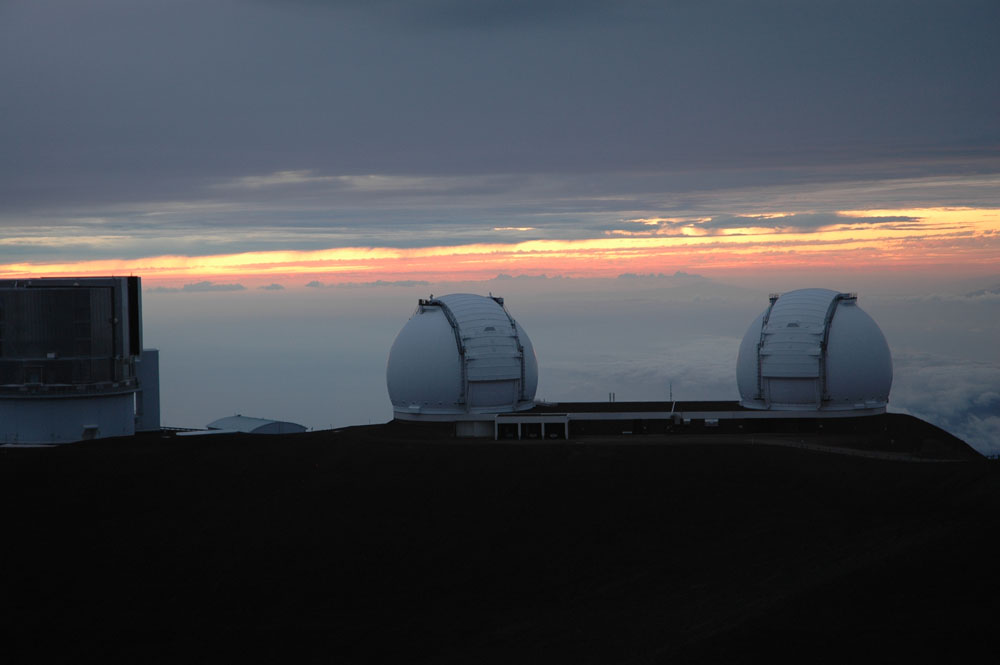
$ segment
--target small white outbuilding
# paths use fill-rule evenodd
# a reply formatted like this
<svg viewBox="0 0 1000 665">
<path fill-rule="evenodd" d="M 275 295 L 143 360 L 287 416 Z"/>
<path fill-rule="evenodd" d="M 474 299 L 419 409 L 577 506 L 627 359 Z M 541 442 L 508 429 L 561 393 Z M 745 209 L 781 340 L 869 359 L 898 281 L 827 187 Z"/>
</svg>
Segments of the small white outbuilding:
<svg viewBox="0 0 1000 665">
<path fill-rule="evenodd" d="M 304 426 L 293 422 L 248 417 L 237 414 L 233 416 L 222 418 L 214 421 L 207 426 L 209 430 L 224 432 L 237 432 L 257 434 L 286 434 L 303 432 L 308 429 Z"/>
</svg>

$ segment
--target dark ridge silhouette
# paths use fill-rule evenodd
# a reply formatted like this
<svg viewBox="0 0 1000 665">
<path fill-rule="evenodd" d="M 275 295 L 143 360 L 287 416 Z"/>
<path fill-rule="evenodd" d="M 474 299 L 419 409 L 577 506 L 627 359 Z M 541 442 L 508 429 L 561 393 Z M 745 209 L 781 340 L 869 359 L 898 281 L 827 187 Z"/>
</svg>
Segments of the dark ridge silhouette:
<svg viewBox="0 0 1000 665">
<path fill-rule="evenodd" d="M 271 660 L 297 662 L 513 663 L 630 663 L 747 661 L 816 662 L 960 662 L 993 645 L 993 604 L 1000 588 L 993 547 L 1000 536 L 1000 469 L 946 433 L 909 416 L 887 415 L 868 431 L 770 433 L 765 445 L 747 445 L 748 437 L 708 431 L 626 437 L 593 437 L 568 442 L 455 440 L 433 427 L 399 423 L 290 435 L 221 435 L 183 438 L 168 433 L 92 441 L 49 449 L 0 449 L 0 496 L 5 510 L 0 558 L 5 663 L 106 657 L 144 662 Z M 860 453 L 892 452 L 894 459 L 863 458 Z"/>
</svg>

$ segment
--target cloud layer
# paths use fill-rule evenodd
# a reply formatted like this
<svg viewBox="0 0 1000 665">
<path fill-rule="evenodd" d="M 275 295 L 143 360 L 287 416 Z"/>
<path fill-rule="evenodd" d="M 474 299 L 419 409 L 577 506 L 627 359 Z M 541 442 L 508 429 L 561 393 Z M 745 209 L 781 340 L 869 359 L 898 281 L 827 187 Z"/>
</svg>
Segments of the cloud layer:
<svg viewBox="0 0 1000 665">
<path fill-rule="evenodd" d="M 987 454 L 1000 455 L 1000 363 L 994 358 L 971 361 L 930 353 L 903 353 L 895 356 L 895 380 L 891 400 L 895 407 L 923 418 L 957 435 Z"/>
<path fill-rule="evenodd" d="M 201 426 L 226 413 L 258 414 L 296 421 L 312 427 L 380 422 L 392 417 L 385 386 L 385 364 L 389 348 L 421 296 L 457 292 L 492 293 L 503 296 L 508 309 L 530 335 L 541 367 L 537 398 L 552 401 L 605 401 L 610 391 L 620 400 L 685 400 L 738 399 L 735 372 L 737 350 L 745 330 L 766 305 L 769 288 L 738 287 L 698 276 L 681 274 L 597 279 L 521 277 L 474 282 L 289 289 L 273 296 L 254 290 L 203 293 L 184 298 L 152 291 L 144 299 L 146 344 L 161 348 L 164 419 L 170 425 Z M 996 353 L 1000 301 L 960 297 L 948 300 L 880 294 L 875 283 L 825 283 L 832 288 L 860 290 L 860 303 L 886 333 L 894 356 L 895 378 L 890 400 L 891 409 L 912 413 L 959 436 L 984 453 L 1000 454 L 1000 360 Z M 941 332 L 958 320 L 968 324 L 961 345 L 942 349 Z"/>
<path fill-rule="evenodd" d="M 181 288 L 165 287 L 153 287 L 149 289 L 150 292 L 159 293 L 171 293 L 177 292 L 192 293 L 245 291 L 246 287 L 238 283 L 218 283 L 210 281 L 200 281 L 200 282 L 184 284 Z M 276 287 L 281 288 L 280 285 L 273 285 L 263 288 L 269 288 Z"/>
</svg>

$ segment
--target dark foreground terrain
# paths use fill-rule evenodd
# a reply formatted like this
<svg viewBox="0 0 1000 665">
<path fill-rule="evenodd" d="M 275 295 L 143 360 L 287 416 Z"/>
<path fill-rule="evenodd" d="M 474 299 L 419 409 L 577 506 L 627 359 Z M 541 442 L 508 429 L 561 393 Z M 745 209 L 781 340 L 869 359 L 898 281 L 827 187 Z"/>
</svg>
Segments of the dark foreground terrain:
<svg viewBox="0 0 1000 665">
<path fill-rule="evenodd" d="M 995 656 L 1000 492 L 999 466 L 952 445 L 954 463 L 886 460 L 743 442 L 710 435 L 513 443 L 454 441 L 424 433 L 415 437 L 393 424 L 287 436 L 143 437 L 89 442 L 53 449 L 0 449 L 2 653 L 4 663 L 107 657 L 145 662 L 238 662 L 249 658 L 298 663 L 625 663 L 765 661 L 796 662 L 992 662 Z M 915 452 L 929 446 L 910 422 Z M 940 441 L 931 447 L 940 457 L 949 451 Z M 816 443 L 816 437 L 797 437 L 786 442 Z"/>
</svg>

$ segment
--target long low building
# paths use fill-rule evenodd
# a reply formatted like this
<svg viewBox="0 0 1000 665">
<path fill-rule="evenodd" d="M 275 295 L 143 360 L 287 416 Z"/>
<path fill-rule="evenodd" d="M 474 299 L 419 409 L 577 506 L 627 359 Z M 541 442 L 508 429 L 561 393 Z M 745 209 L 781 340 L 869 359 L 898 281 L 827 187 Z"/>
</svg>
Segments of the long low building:
<svg viewBox="0 0 1000 665">
<path fill-rule="evenodd" d="M 593 434 L 649 434 L 673 432 L 688 428 L 718 427 L 724 430 L 751 431 L 762 428 L 773 429 L 789 426 L 821 427 L 826 422 L 885 414 L 885 406 L 868 406 L 861 404 L 849 411 L 764 410 L 742 406 L 739 401 L 668 401 L 664 402 L 586 402 L 540 403 L 530 410 L 494 415 L 494 439 L 558 439 Z"/>
</svg>

